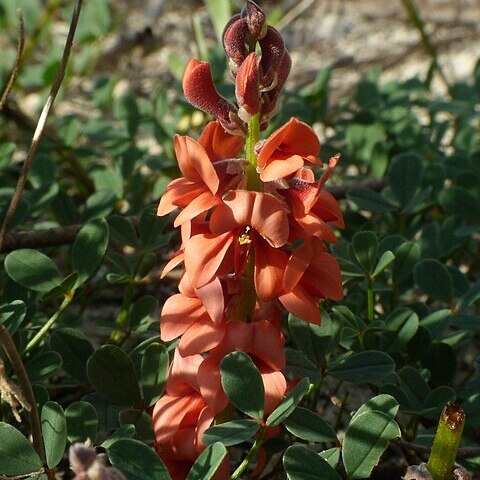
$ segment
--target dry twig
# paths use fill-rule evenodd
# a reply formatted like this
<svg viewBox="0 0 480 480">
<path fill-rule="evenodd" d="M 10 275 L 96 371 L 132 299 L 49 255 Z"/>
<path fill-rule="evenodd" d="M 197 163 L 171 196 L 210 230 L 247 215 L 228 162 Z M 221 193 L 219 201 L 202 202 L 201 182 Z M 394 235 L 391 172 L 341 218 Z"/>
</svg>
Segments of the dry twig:
<svg viewBox="0 0 480 480">
<path fill-rule="evenodd" d="M 67 65 L 70 54 L 76 28 L 83 0 L 77 0 L 74 10 L 60 66 L 46 102 L 43 108 L 39 119 L 19 178 L 0 231 L 0 251 L 2 250 L 3 244 L 9 227 L 20 203 L 21 197 L 27 181 L 29 172 L 40 143 L 45 127 L 47 119 L 64 78 Z"/>
</svg>

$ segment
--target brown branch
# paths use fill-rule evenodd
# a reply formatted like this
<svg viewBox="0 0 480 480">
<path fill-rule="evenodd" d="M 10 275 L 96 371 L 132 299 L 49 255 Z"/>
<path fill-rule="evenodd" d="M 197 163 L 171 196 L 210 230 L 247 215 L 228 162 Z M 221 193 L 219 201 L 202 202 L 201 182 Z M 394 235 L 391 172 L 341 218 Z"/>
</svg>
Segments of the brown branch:
<svg viewBox="0 0 480 480">
<path fill-rule="evenodd" d="M 40 115 L 31 143 L 30 147 L 19 178 L 0 231 L 0 252 L 1 250 L 9 227 L 20 203 L 22 194 L 26 184 L 29 172 L 40 143 L 45 127 L 47 119 L 64 78 L 67 65 L 70 54 L 76 28 L 83 0 L 77 0 L 74 10 L 60 66 L 48 97 Z"/>
<path fill-rule="evenodd" d="M 23 51 L 25 43 L 24 28 L 22 11 L 18 8 L 17 12 L 19 28 L 17 48 L 17 51 L 15 60 L 10 77 L 6 86 L 3 94 L 0 100 L 0 111 L 1 111 L 12 89 L 18 74 Z"/>
<path fill-rule="evenodd" d="M 31 429 L 33 446 L 40 458 L 44 461 L 44 456 L 42 434 L 39 415 L 36 404 L 35 398 L 31 384 L 17 349 L 9 333 L 6 329 L 3 324 L 0 324 L 0 342 L 3 346 L 4 350 L 17 377 L 19 386 L 28 404 L 27 410 Z"/>
<path fill-rule="evenodd" d="M 355 187 L 362 187 L 371 189 L 377 191 L 381 191 L 387 184 L 387 180 L 384 178 L 369 178 L 361 182 L 348 181 L 341 184 L 337 185 L 326 186 L 325 189 L 331 193 L 337 200 L 340 200 L 346 198 L 346 195 L 349 190 Z"/>
</svg>

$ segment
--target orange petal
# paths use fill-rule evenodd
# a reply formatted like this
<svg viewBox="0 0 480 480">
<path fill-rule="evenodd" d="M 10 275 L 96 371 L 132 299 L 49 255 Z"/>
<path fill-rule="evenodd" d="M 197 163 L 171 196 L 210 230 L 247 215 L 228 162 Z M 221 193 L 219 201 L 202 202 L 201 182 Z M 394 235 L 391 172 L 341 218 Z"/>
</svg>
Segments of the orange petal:
<svg viewBox="0 0 480 480">
<path fill-rule="evenodd" d="M 244 141 L 244 137 L 237 135 L 232 135 L 224 130 L 224 129 L 218 121 L 212 121 L 207 124 L 198 141 L 205 149 L 210 159 L 213 163 L 220 160 L 236 158 L 243 148 Z"/>
<path fill-rule="evenodd" d="M 177 250 L 179 251 L 175 252 L 167 264 L 166 264 L 161 273 L 161 278 L 163 279 L 169 272 L 175 268 L 181 263 L 184 261 L 184 255 L 183 250 Z"/>
<path fill-rule="evenodd" d="M 265 406 L 264 415 L 267 415 L 273 411 L 280 403 L 284 396 L 286 389 L 286 381 L 284 375 L 279 371 L 274 371 L 272 372 L 262 372 L 261 375 L 263 382 L 265 390 Z"/>
<path fill-rule="evenodd" d="M 180 336 L 189 328 L 191 324 L 207 316 L 206 312 L 200 300 L 186 297 L 180 294 L 175 294 L 167 299 L 163 307 L 160 319 L 161 340 L 166 341 L 170 341 Z"/>
<path fill-rule="evenodd" d="M 297 317 L 313 324 L 320 324 L 320 313 L 318 305 L 318 299 L 309 295 L 301 286 L 297 286 L 293 291 L 279 296 L 279 299 L 283 306 L 291 313 Z"/>
<path fill-rule="evenodd" d="M 183 419 L 187 412 L 188 407 L 194 398 L 191 397 L 198 395 L 195 391 L 190 394 L 183 397 L 172 397 L 167 394 L 160 398 L 156 403 L 153 411 L 152 418 L 155 435 L 155 439 L 157 443 L 161 444 L 166 442 L 175 435 L 178 430 Z"/>
<path fill-rule="evenodd" d="M 191 200 L 191 201 L 182 211 L 176 218 L 174 222 L 174 227 L 176 228 L 181 225 L 187 221 L 191 220 L 196 217 L 202 213 L 207 211 L 214 206 L 222 203 L 222 200 L 214 195 L 206 188 L 202 193 Z"/>
<path fill-rule="evenodd" d="M 186 136 L 175 135 L 174 140 L 175 151 L 179 167 L 183 175 L 190 180 L 194 181 L 201 180 L 205 183 L 212 193 L 216 193 L 219 185 L 219 180 L 212 164 L 204 148 L 195 140 Z"/>
<path fill-rule="evenodd" d="M 266 364 L 266 365 L 274 370 L 280 370 L 284 368 L 285 364 L 285 354 L 283 349 L 284 345 L 284 338 L 280 329 L 275 326 L 270 322 L 266 320 L 261 320 L 251 324 L 253 327 L 253 336 L 251 344 L 251 351 Z"/>
<path fill-rule="evenodd" d="M 202 234 L 196 235 L 189 239 L 185 246 L 185 267 L 191 280 L 193 287 L 198 288 L 210 282 L 217 272 L 234 238 L 229 231 L 221 235 Z"/>
<path fill-rule="evenodd" d="M 255 263 L 254 277 L 255 287 L 258 297 L 263 301 L 267 301 L 277 296 L 282 291 L 282 283 L 285 267 L 287 263 L 287 255 L 280 250 L 271 247 L 261 239 L 255 240 L 255 251 L 254 255 Z"/>
<path fill-rule="evenodd" d="M 224 299 L 222 286 L 220 280 L 215 277 L 212 281 L 201 287 L 196 289 L 196 293 L 200 299 L 211 319 L 214 323 L 218 324 L 222 321 L 224 314 Z"/>
<path fill-rule="evenodd" d="M 200 365 L 198 372 L 198 383 L 200 390 L 202 396 L 215 413 L 217 413 L 225 409 L 228 404 L 228 399 L 223 391 L 221 384 L 221 380 L 219 364 L 209 357 Z"/>
<path fill-rule="evenodd" d="M 206 352 L 216 347 L 222 340 L 225 332 L 225 328 L 224 324 L 216 325 L 208 318 L 206 318 L 191 324 L 191 325 L 182 336 L 178 348 L 179 352 L 183 357 Z"/>
<path fill-rule="evenodd" d="M 195 443 L 197 451 L 201 451 L 206 447 L 202 440 L 203 434 L 211 425 L 213 423 L 215 415 L 211 408 L 206 405 L 198 417 L 197 426 L 195 430 L 196 437 L 195 439 Z"/>
<path fill-rule="evenodd" d="M 295 250 L 290 257 L 286 266 L 283 281 L 283 287 L 286 292 L 291 292 L 296 286 L 303 276 L 312 261 L 313 255 L 313 247 L 311 241 L 306 241 Z"/>
<path fill-rule="evenodd" d="M 304 161 L 302 157 L 298 155 L 294 155 L 290 157 L 285 159 L 273 160 L 267 164 L 260 174 L 260 178 L 263 182 L 267 182 L 276 180 L 282 178 L 284 178 L 294 173 L 298 170 L 303 167 Z"/>
<path fill-rule="evenodd" d="M 177 347 L 174 352 L 174 357 L 170 366 L 166 386 L 166 393 L 173 396 L 184 396 L 189 394 L 193 390 L 198 391 L 198 387 L 197 376 L 199 367 L 203 361 L 203 357 L 199 354 L 186 357 L 181 356 Z"/>
<path fill-rule="evenodd" d="M 316 255 L 314 261 L 311 265 L 309 271 L 309 275 L 315 281 L 316 286 L 322 293 L 323 297 L 339 301 L 343 298 L 342 278 L 339 265 L 336 259 L 328 253 L 324 252 Z"/>
</svg>

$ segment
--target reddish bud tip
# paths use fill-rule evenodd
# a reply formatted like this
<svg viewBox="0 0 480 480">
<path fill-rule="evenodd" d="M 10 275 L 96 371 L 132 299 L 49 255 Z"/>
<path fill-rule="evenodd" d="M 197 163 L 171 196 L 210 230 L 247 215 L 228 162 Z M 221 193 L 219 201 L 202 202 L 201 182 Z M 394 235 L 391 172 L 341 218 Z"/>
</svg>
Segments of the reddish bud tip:
<svg viewBox="0 0 480 480">
<path fill-rule="evenodd" d="M 239 67 L 248 55 L 247 38 L 249 32 L 246 18 L 239 18 L 238 20 L 234 21 L 224 30 L 223 37 L 223 42 L 225 51 L 228 57 Z"/>
<path fill-rule="evenodd" d="M 235 113 L 235 107 L 223 97 L 218 92 L 215 87 L 208 62 L 203 62 L 193 59 L 187 65 L 183 78 L 182 84 L 185 97 L 194 106 L 216 117 L 222 122 L 230 123 L 230 112 Z"/>
<path fill-rule="evenodd" d="M 238 104 L 240 108 L 239 113 L 240 117 L 245 121 L 248 122 L 249 118 L 243 118 L 242 113 L 245 112 L 251 116 L 260 111 L 259 70 L 259 59 L 253 51 L 247 57 L 240 67 L 237 74 L 236 81 L 236 95 Z"/>
<path fill-rule="evenodd" d="M 263 11 L 255 2 L 251 0 L 247 0 L 247 4 L 242 12 L 242 16 L 246 18 L 248 26 L 249 31 L 252 36 L 259 40 L 263 38 L 267 32 L 266 17 Z"/>
<path fill-rule="evenodd" d="M 262 86 L 267 88 L 275 79 L 275 75 L 278 71 L 280 67 L 286 50 L 283 39 L 279 33 L 275 28 L 268 26 L 268 27 L 265 37 L 259 41 L 262 53 L 261 61 L 260 63 L 263 74 L 263 79 L 261 80 Z"/>
</svg>

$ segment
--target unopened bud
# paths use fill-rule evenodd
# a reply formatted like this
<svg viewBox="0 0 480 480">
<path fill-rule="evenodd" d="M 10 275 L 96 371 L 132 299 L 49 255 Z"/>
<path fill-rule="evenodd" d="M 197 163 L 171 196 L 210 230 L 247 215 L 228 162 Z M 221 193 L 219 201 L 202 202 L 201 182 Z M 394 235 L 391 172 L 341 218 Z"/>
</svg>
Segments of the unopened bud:
<svg viewBox="0 0 480 480">
<path fill-rule="evenodd" d="M 249 118 L 243 118 L 242 113 L 245 112 L 250 116 L 251 116 L 259 112 L 260 108 L 259 74 L 259 60 L 256 54 L 252 51 L 242 64 L 238 72 L 236 79 L 236 96 L 239 107 L 239 115 L 245 122 L 249 122 Z"/>
<path fill-rule="evenodd" d="M 282 63 L 285 52 L 285 45 L 283 39 L 279 33 L 275 28 L 268 26 L 268 27 L 265 37 L 259 41 L 262 53 L 262 56 L 260 64 L 263 73 L 263 77 L 261 81 L 263 87 L 268 87 L 272 82 Z"/>
<path fill-rule="evenodd" d="M 267 32 L 266 17 L 263 11 L 255 2 L 251 0 L 247 0 L 247 4 L 242 12 L 242 16 L 246 18 L 250 34 L 256 39 L 259 40 L 263 38 Z"/>
<path fill-rule="evenodd" d="M 216 117 L 223 123 L 230 124 L 230 113 L 235 113 L 235 107 L 223 97 L 219 94 L 214 85 L 209 63 L 192 59 L 187 66 L 183 78 L 182 83 L 184 94 L 188 101 L 196 107 Z"/>
<path fill-rule="evenodd" d="M 248 55 L 247 38 L 249 33 L 247 21 L 244 17 L 232 22 L 223 32 L 223 43 L 225 51 L 228 57 L 239 67 Z"/>
</svg>

